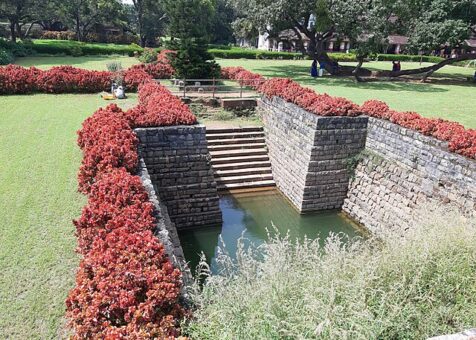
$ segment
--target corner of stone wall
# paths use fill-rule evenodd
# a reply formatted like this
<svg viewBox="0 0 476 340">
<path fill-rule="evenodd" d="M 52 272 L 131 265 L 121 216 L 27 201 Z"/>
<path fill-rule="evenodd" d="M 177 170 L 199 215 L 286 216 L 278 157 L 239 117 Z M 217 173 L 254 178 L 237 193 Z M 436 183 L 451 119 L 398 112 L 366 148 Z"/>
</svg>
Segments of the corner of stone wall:
<svg viewBox="0 0 476 340">
<path fill-rule="evenodd" d="M 155 209 L 154 213 L 157 223 L 156 229 L 154 233 L 160 240 L 164 247 L 167 255 L 177 269 L 178 268 L 181 270 L 185 286 L 188 286 L 193 280 L 191 272 L 186 261 L 177 231 L 168 214 L 167 207 L 163 203 L 159 201 L 156 191 L 150 177 L 145 163 L 142 157 L 139 158 L 138 176 L 140 176 L 142 183 L 149 196 L 149 200 L 153 204 Z"/>
</svg>

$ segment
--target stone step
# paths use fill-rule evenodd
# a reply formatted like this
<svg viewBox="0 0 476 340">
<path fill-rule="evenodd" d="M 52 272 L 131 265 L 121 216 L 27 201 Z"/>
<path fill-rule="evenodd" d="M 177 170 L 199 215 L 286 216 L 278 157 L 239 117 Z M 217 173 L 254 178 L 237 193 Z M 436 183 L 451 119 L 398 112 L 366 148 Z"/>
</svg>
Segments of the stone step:
<svg viewBox="0 0 476 340">
<path fill-rule="evenodd" d="M 225 133 L 207 134 L 206 137 L 207 141 L 217 140 L 230 139 L 252 138 L 263 138 L 264 136 L 264 132 L 233 132 L 231 133 Z"/>
<path fill-rule="evenodd" d="M 218 134 L 227 133 L 246 132 L 258 132 L 263 131 L 263 127 L 234 127 L 232 128 L 206 128 L 206 134 Z"/>
<path fill-rule="evenodd" d="M 232 164 L 236 163 L 255 162 L 265 161 L 269 162 L 269 158 L 267 154 L 263 155 L 241 156 L 231 156 L 219 158 L 213 158 L 211 159 L 211 163 L 214 168 L 215 165 L 222 164 Z"/>
<path fill-rule="evenodd" d="M 216 170 L 215 173 L 215 177 L 217 178 L 221 178 L 246 175 L 267 174 L 272 174 L 271 167 L 257 167 L 255 168 L 234 169 L 232 170 Z"/>
<path fill-rule="evenodd" d="M 210 152 L 215 151 L 236 150 L 255 149 L 262 149 L 266 150 L 266 144 L 264 143 L 248 143 L 244 144 L 233 144 L 227 145 L 229 144 L 219 145 L 211 145 L 207 147 Z"/>
<path fill-rule="evenodd" d="M 212 159 L 236 157 L 249 156 L 265 156 L 265 154 L 267 158 L 267 150 L 264 148 L 259 148 L 255 149 L 235 150 L 215 151 L 211 151 L 210 154 L 212 158 Z"/>
<path fill-rule="evenodd" d="M 273 178 L 272 174 L 255 174 L 253 175 L 240 175 L 236 176 L 220 177 L 216 177 L 217 185 L 219 186 L 223 184 L 239 183 L 252 182 L 257 182 L 267 180 L 273 180 Z"/>
<path fill-rule="evenodd" d="M 271 167 L 271 164 L 269 160 L 265 160 L 267 161 L 254 161 L 242 162 L 238 162 L 219 164 L 214 164 L 213 167 L 214 170 L 234 170 L 243 169 L 260 168 Z"/>
<path fill-rule="evenodd" d="M 265 138 L 263 137 L 259 137 L 255 138 L 237 138 L 225 139 L 207 140 L 208 144 L 208 146 L 216 145 L 231 144 L 254 143 L 265 143 Z"/>
<path fill-rule="evenodd" d="M 234 183 L 221 184 L 216 188 L 220 191 L 226 191 L 240 189 L 256 188 L 267 187 L 272 187 L 276 186 L 274 180 L 265 180 L 261 181 L 250 182 Z"/>
</svg>

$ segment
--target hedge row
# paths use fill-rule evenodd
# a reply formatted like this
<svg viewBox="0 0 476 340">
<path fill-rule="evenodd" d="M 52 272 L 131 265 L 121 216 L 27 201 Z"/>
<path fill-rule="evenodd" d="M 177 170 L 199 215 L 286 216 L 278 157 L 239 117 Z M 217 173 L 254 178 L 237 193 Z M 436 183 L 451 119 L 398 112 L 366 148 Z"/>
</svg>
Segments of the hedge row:
<svg viewBox="0 0 476 340">
<path fill-rule="evenodd" d="M 139 103 L 137 107 L 125 112 L 113 104 L 98 110 L 83 122 L 82 128 L 78 132 L 78 144 L 84 155 L 78 176 L 79 190 L 88 196 L 88 203 L 83 209 L 81 217 L 74 222 L 78 239 L 78 252 L 83 255 L 76 277 L 76 286 L 70 292 L 66 300 L 67 314 L 76 339 L 132 339 L 173 338 L 179 336 L 179 323 L 188 312 L 179 303 L 182 284 L 181 274 L 168 259 L 163 246 L 153 233 L 156 226 L 156 214 L 139 177 L 135 175 L 138 161 L 137 147 L 138 141 L 132 129 L 139 126 L 159 126 L 177 124 L 196 124 L 196 119 L 188 107 L 161 85 L 149 81 L 139 86 Z"/>
<path fill-rule="evenodd" d="M 425 56 L 415 55 L 393 54 L 377 54 L 377 56 L 373 59 L 377 61 L 394 61 L 415 62 L 419 62 L 438 63 L 444 60 L 445 59 L 440 57 L 434 56 L 429 56 L 423 55 Z"/>
<path fill-rule="evenodd" d="M 259 92 L 268 97 L 278 96 L 301 107 L 306 110 L 317 115 L 328 116 L 356 116 L 365 114 L 369 116 L 387 120 L 404 127 L 418 131 L 425 135 L 447 142 L 449 150 L 470 158 L 476 159 L 476 129 L 466 129 L 461 124 L 441 119 L 425 118 L 414 112 L 398 112 L 390 109 L 387 104 L 376 100 L 370 100 L 360 106 L 344 98 L 330 96 L 326 94 L 319 94 L 308 88 L 303 87 L 296 82 L 288 78 L 274 78 L 266 80 L 260 75 L 248 71 L 240 67 L 228 67 L 222 69 L 222 78 L 234 79 L 253 87 Z"/>
<path fill-rule="evenodd" d="M 114 77 L 113 73 L 106 71 L 93 71 L 81 69 L 70 66 L 58 66 L 45 71 L 33 67 L 27 68 L 15 65 L 9 65 L 5 67 L 0 67 L 0 94 L 24 94 L 36 92 L 57 93 L 94 93 L 109 90 Z M 158 55 L 158 59 L 155 63 L 135 65 L 123 72 L 124 80 L 124 84 L 126 88 L 132 91 L 136 91 L 139 85 L 148 81 L 153 78 L 160 79 L 170 78 L 174 72 L 166 56 L 169 51 L 163 51 Z"/>
<path fill-rule="evenodd" d="M 91 43 L 87 43 L 65 40 L 55 40 L 42 39 L 38 40 L 34 40 L 31 46 L 37 53 L 46 54 L 84 55 L 106 55 L 117 54 L 133 56 L 135 53 L 139 53 L 143 51 L 141 47 L 135 44 L 126 45 L 114 44 Z"/>
</svg>

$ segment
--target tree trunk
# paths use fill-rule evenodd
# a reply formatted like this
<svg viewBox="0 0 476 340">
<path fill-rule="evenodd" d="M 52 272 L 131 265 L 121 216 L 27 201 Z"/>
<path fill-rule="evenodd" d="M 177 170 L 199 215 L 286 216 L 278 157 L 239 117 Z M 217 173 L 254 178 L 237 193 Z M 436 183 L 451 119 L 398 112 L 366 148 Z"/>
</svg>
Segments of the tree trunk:
<svg viewBox="0 0 476 340">
<path fill-rule="evenodd" d="M 358 64 L 352 72 L 352 73 L 355 78 L 357 82 L 362 82 L 366 81 L 360 76 L 360 71 L 362 67 L 364 60 L 364 58 L 363 57 L 359 57 L 358 60 Z"/>
<path fill-rule="evenodd" d="M 12 21 L 11 20 L 10 25 L 11 41 L 14 42 L 18 41 L 17 40 L 16 37 L 17 39 L 16 32 L 16 23 Z"/>
<path fill-rule="evenodd" d="M 395 72 L 389 71 L 378 71 L 374 73 L 375 76 L 380 77 L 398 77 L 408 75 L 416 75 L 426 73 L 425 79 L 430 75 L 443 67 L 457 62 L 469 60 L 476 60 L 476 54 L 470 53 L 466 53 L 454 58 L 449 58 L 444 60 L 437 64 L 430 66 L 419 68 L 417 69 L 403 70 Z"/>
</svg>

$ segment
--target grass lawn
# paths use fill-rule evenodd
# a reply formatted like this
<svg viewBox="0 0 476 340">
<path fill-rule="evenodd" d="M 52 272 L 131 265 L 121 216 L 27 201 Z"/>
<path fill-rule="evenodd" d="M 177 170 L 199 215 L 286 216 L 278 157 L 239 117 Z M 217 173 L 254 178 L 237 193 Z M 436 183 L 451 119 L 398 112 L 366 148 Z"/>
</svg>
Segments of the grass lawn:
<svg viewBox="0 0 476 340">
<path fill-rule="evenodd" d="M 54 66 L 69 65 L 85 69 L 94 70 L 107 70 L 106 64 L 113 61 L 119 61 L 125 69 L 135 64 L 141 63 L 137 58 L 117 55 L 111 55 L 109 56 L 82 56 L 78 57 L 64 56 L 37 56 L 17 58 L 15 62 L 17 64 L 26 67 L 34 66 L 41 69 L 47 69 Z"/>
<path fill-rule="evenodd" d="M 435 73 L 431 83 L 420 83 L 400 81 L 384 82 L 356 83 L 352 78 L 334 78 L 326 77 L 314 79 L 309 76 L 310 60 L 270 60 L 220 59 L 219 63 L 223 66 L 242 66 L 252 71 L 257 72 L 269 77 L 290 77 L 304 85 L 312 88 L 319 92 L 337 96 L 345 97 L 359 104 L 369 99 L 378 99 L 386 102 L 394 109 L 404 111 L 415 111 L 427 117 L 439 117 L 460 122 L 469 128 L 476 128 L 476 84 L 467 83 L 465 78 L 474 74 L 475 70 L 471 68 L 448 66 Z M 372 62 L 364 66 L 376 69 L 391 69 L 391 62 Z M 402 63 L 402 69 L 420 67 L 419 63 Z M 353 63 L 344 63 L 350 65 Z"/>
<path fill-rule="evenodd" d="M 74 283 L 74 276 L 78 263 L 78 258 L 74 251 L 76 244 L 72 219 L 78 217 L 86 199 L 77 192 L 76 174 L 80 164 L 81 154 L 76 145 L 76 132 L 85 118 L 90 115 L 99 107 L 108 104 L 96 95 L 49 95 L 39 94 L 30 96 L 1 96 L 0 125 L 0 266 L 2 270 L 0 277 L 0 339 L 48 339 L 62 337 L 64 330 L 64 303 L 67 293 Z M 117 102 L 122 106 L 131 106 L 136 100 L 136 95 L 132 95 L 128 100 Z"/>
</svg>

